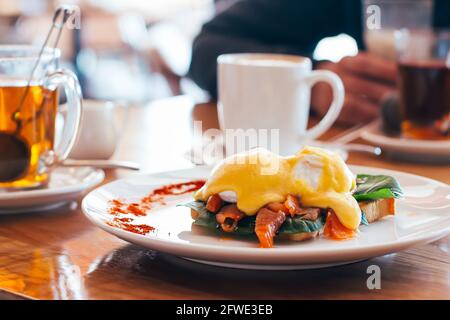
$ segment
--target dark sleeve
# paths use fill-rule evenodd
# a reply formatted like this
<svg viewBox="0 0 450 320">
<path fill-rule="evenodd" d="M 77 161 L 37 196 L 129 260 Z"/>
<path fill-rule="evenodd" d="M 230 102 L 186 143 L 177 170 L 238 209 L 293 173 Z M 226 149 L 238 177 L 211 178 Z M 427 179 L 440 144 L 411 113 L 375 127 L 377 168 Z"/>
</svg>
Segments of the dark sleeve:
<svg viewBox="0 0 450 320">
<path fill-rule="evenodd" d="M 346 25 L 342 15 L 346 10 L 341 1 L 330 0 L 312 1 L 288 0 L 240 0 L 205 24 L 193 44 L 191 63 L 188 76 L 202 88 L 208 91 L 213 98 L 217 98 L 216 74 L 217 70 L 216 61 L 218 56 L 225 53 L 251 52 L 258 53 L 277 53 L 296 54 L 310 57 L 318 41 L 327 36 L 333 36 L 346 31 Z"/>
<path fill-rule="evenodd" d="M 446 29 L 450 28 L 450 1 L 448 0 L 436 0 L 434 3 L 434 27 L 438 28 L 439 29 Z"/>
</svg>

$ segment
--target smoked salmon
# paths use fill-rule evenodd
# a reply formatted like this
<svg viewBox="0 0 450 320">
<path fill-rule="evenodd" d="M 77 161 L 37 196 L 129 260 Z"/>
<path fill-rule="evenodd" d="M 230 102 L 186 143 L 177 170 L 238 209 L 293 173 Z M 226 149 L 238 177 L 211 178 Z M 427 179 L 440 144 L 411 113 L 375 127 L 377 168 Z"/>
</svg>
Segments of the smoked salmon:
<svg viewBox="0 0 450 320">
<path fill-rule="evenodd" d="M 357 231 L 346 228 L 339 220 L 337 216 L 333 210 L 329 209 L 323 233 L 325 237 L 334 240 L 344 240 L 354 238 L 357 232 Z"/>
<path fill-rule="evenodd" d="M 273 247 L 274 239 L 276 233 L 286 219 L 285 213 L 281 210 L 276 212 L 270 210 L 266 208 L 263 208 L 258 211 L 256 218 L 255 231 L 260 243 L 260 247 L 265 248 L 269 248 Z"/>
<path fill-rule="evenodd" d="M 216 215 L 216 220 L 219 224 L 223 231 L 228 232 L 234 232 L 236 228 L 239 221 L 240 220 L 244 217 L 245 217 L 245 214 L 239 210 L 235 204 L 230 204 L 222 207 L 218 213 Z"/>
<path fill-rule="evenodd" d="M 206 205 L 206 209 L 211 212 L 216 213 L 220 210 L 224 203 L 220 196 L 216 194 L 214 194 L 208 198 Z"/>
</svg>

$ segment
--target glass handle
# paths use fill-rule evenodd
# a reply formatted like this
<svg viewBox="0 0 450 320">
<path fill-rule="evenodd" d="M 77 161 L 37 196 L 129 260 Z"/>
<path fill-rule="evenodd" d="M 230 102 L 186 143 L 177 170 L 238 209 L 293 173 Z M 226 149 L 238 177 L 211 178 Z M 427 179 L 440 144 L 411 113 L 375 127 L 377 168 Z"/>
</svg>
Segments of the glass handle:
<svg viewBox="0 0 450 320">
<path fill-rule="evenodd" d="M 53 155 L 55 156 L 48 160 L 48 166 L 65 160 L 68 156 L 76 140 L 80 124 L 82 109 L 82 94 L 80 85 L 76 75 L 72 71 L 64 69 L 54 72 L 47 76 L 44 82 L 44 87 L 50 90 L 55 90 L 61 86 L 63 87 L 67 98 L 67 112 L 64 123 L 64 127 L 62 131 L 62 136 L 58 145 L 54 146 Z"/>
</svg>

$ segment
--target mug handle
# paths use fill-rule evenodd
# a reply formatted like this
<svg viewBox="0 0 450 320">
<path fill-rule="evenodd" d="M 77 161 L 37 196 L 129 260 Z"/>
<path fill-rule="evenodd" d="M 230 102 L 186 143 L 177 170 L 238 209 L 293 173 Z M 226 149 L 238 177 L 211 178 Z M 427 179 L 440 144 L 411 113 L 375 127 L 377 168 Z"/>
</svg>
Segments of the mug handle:
<svg viewBox="0 0 450 320">
<path fill-rule="evenodd" d="M 46 159 L 47 166 L 50 166 L 59 163 L 67 158 L 76 140 L 81 118 L 82 108 L 82 94 L 80 85 L 76 75 L 71 71 L 66 69 L 62 69 L 49 74 L 44 81 L 44 87 L 51 91 L 56 90 L 59 86 L 63 86 L 67 100 L 67 107 L 66 118 L 64 122 L 64 127 L 62 131 L 62 137 L 59 143 L 55 146 L 51 156 Z"/>
<path fill-rule="evenodd" d="M 125 131 L 125 129 L 128 124 L 128 123 L 130 116 L 130 106 L 128 102 L 124 101 L 118 101 L 114 103 L 114 109 L 113 107 L 115 117 L 114 122 L 115 132 L 117 137 L 120 136 L 120 133 Z M 116 111 L 119 110 L 119 112 Z"/>
<path fill-rule="evenodd" d="M 329 83 L 331 85 L 333 93 L 333 100 L 331 104 L 327 113 L 319 123 L 312 128 L 308 129 L 303 136 L 304 137 L 309 140 L 313 140 L 322 134 L 331 127 L 337 118 L 344 104 L 345 92 L 344 86 L 341 79 L 334 73 L 330 71 L 322 70 L 315 70 L 305 77 L 306 82 L 310 85 L 311 89 L 316 83 L 321 81 Z"/>
<path fill-rule="evenodd" d="M 125 132 L 129 121 L 130 115 L 130 106 L 127 102 L 123 101 L 118 101 L 120 102 L 115 103 L 113 108 L 114 118 L 113 124 L 114 128 L 115 140 L 115 148 L 113 154 L 118 150 L 123 139 L 121 139 L 121 132 Z"/>
</svg>

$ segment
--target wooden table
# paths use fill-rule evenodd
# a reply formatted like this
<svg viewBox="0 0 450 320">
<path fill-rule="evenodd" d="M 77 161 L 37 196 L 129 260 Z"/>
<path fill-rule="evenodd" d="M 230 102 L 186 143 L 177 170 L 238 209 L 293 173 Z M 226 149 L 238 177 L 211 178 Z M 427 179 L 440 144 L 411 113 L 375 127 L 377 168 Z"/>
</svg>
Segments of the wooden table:
<svg viewBox="0 0 450 320">
<path fill-rule="evenodd" d="M 58 299 L 201 299 L 241 298 L 294 299 L 376 299 L 427 298 L 450 299 L 450 237 L 404 251 L 345 266 L 317 270 L 272 272 L 225 269 L 198 264 L 126 243 L 92 225 L 84 216 L 77 205 L 71 204 L 55 211 L 6 216 L 0 216 L 0 298 Z M 123 139 L 117 151 L 117 158 L 140 162 L 146 172 L 178 169 L 192 166 L 191 162 L 183 156 L 193 143 L 191 128 L 193 119 L 203 120 L 204 128 L 217 127 L 217 117 L 214 105 L 195 105 L 189 98 L 181 96 L 130 109 L 129 119 L 124 131 Z M 393 169 L 419 174 L 450 183 L 450 166 L 434 166 L 400 163 L 368 155 L 351 154 L 349 163 Z M 367 267 L 373 263 L 381 267 L 381 290 L 369 290 L 366 285 L 368 276 Z M 127 171 L 107 172 L 106 182 L 128 175 Z M 343 129 L 332 129 L 325 138 L 338 134 Z"/>
</svg>

